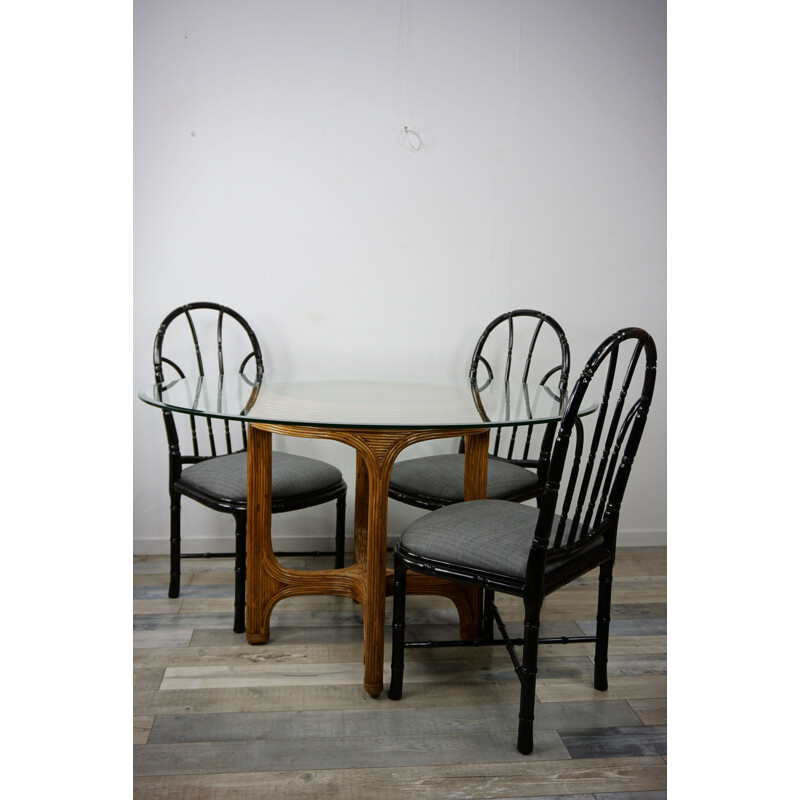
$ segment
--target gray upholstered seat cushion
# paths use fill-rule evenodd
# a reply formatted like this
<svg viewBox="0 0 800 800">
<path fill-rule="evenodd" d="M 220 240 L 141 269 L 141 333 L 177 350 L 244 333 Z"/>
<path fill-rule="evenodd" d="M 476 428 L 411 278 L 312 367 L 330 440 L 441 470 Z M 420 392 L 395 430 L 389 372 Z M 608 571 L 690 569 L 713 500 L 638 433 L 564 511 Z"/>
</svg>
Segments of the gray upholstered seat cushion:
<svg viewBox="0 0 800 800">
<path fill-rule="evenodd" d="M 405 548 L 416 555 L 444 562 L 509 576 L 523 580 L 527 564 L 527 560 L 539 512 L 533 507 L 508 501 L 496 500 L 478 500 L 444 507 L 429 513 L 415 521 L 403 532 L 400 541 Z"/>
<path fill-rule="evenodd" d="M 210 459 L 184 468 L 177 485 L 197 489 L 205 493 L 233 501 L 245 503 L 247 494 L 247 452 L 240 452 Z M 272 487 L 273 497 L 279 499 L 316 492 L 334 486 L 342 480 L 342 474 L 338 469 L 325 462 L 311 458 L 273 451 Z"/>
<path fill-rule="evenodd" d="M 448 502 L 459 502 L 464 500 L 464 454 L 446 454 L 429 456 L 396 462 L 393 468 L 390 481 L 391 489 L 407 493 L 434 498 L 440 498 Z M 520 493 L 533 492 L 538 485 L 538 476 L 525 468 L 503 460 L 490 458 L 488 463 L 487 498 L 492 499 L 502 498 Z"/>
<path fill-rule="evenodd" d="M 478 570 L 524 580 L 529 552 L 539 515 L 539 508 L 501 500 L 479 500 L 447 506 L 427 514 L 415 521 L 403 532 L 400 541 L 407 550 L 418 556 Z M 569 550 L 584 555 L 605 549 L 603 536 L 595 536 L 572 546 Z M 547 559 L 546 576 L 556 572 L 570 557 L 561 549 L 557 549 Z M 561 518 L 556 514 L 550 536 L 554 535 Z M 565 527 L 569 531 L 570 523 L 568 518 Z"/>
</svg>

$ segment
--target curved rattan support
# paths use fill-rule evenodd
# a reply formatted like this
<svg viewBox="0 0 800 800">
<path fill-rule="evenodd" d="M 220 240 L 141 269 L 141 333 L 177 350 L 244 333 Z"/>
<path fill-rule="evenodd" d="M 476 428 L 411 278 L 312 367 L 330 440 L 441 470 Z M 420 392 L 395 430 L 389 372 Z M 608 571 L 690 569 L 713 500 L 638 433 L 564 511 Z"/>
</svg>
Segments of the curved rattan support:
<svg viewBox="0 0 800 800">
<path fill-rule="evenodd" d="M 362 605 L 364 632 L 364 690 L 375 696 L 383 689 L 383 655 L 386 596 L 394 586 L 393 575 L 386 570 L 386 554 L 388 497 L 387 489 L 393 463 L 403 448 L 419 442 L 450 436 L 464 436 L 468 439 L 465 472 L 465 495 L 470 498 L 484 497 L 486 485 L 486 453 L 489 435 L 487 430 L 323 428 L 255 422 L 251 427 L 248 454 L 248 490 L 251 500 L 248 505 L 248 552 L 259 555 L 248 560 L 247 604 L 247 641 L 254 644 L 268 643 L 270 636 L 270 617 L 277 603 L 286 598 L 301 595 L 330 594 L 350 597 Z M 272 434 L 334 440 L 348 445 L 356 451 L 355 520 L 354 564 L 339 570 L 295 570 L 281 565 L 271 547 L 271 504 L 265 501 L 271 494 Z M 462 638 L 469 639 L 478 636 L 481 623 L 480 591 L 473 587 L 458 585 L 446 580 L 426 580 L 424 576 L 416 576 L 408 588 L 410 592 L 442 595 L 451 599 L 458 608 Z"/>
<path fill-rule="evenodd" d="M 411 524 L 395 546 L 395 598 L 392 631 L 392 678 L 388 696 L 395 701 L 402 697 L 404 650 L 410 647 L 450 647 L 462 645 L 459 641 L 405 642 L 405 589 L 411 574 L 415 572 L 482 588 L 487 599 L 481 635 L 463 646 L 505 645 L 520 681 L 520 698 L 517 747 L 523 755 L 532 752 L 535 686 L 540 643 L 594 642 L 595 646 L 594 687 L 601 692 L 608 689 L 607 669 L 612 587 L 619 511 L 646 422 L 655 384 L 657 361 L 655 344 L 649 334 L 638 328 L 625 328 L 607 338 L 594 352 L 575 383 L 558 429 L 543 494 L 536 509 L 519 509 L 505 519 L 530 520 L 530 548 L 524 553 L 526 526 L 511 532 L 497 527 L 498 513 L 504 508 L 503 501 L 489 501 L 477 507 L 464 503 L 435 511 Z M 544 639 L 539 636 L 543 598 L 599 566 L 597 628 L 594 636 Z M 523 598 L 524 612 L 523 638 L 510 640 L 492 598 L 497 591 Z M 581 420 L 577 415 L 590 383 L 595 377 L 603 381 L 603 396 L 596 415 Z M 507 552 L 515 561 L 508 571 L 488 570 L 482 551 L 491 537 L 500 537 L 494 552 Z M 625 370 L 618 369 L 623 346 L 631 351 Z M 452 553 L 451 559 L 424 553 L 427 547 L 438 553 Z M 462 541 L 467 530 L 471 531 L 469 542 L 483 543 L 469 546 Z M 497 624 L 502 638 L 494 639 L 493 624 Z M 521 660 L 513 648 L 522 645 Z M 642 388 L 633 392 L 635 379 Z"/>
<path fill-rule="evenodd" d="M 224 455 L 232 455 L 247 450 L 247 425 L 232 426 L 224 419 L 216 429 L 211 418 L 199 423 L 193 415 L 188 418 L 188 446 L 184 450 L 176 419 L 171 411 L 164 409 L 163 414 L 169 449 L 170 545 L 170 569 L 169 598 L 180 595 L 181 560 L 188 558 L 234 557 L 234 632 L 245 632 L 246 540 L 247 503 L 241 498 L 233 498 L 217 491 L 205 490 L 180 481 L 185 468 Z M 184 378 L 187 374 L 207 378 L 224 375 L 229 361 L 252 389 L 242 397 L 242 410 L 250 409 L 257 399 L 264 370 L 262 351 L 254 331 L 244 318 L 233 309 L 214 302 L 195 302 L 178 307 L 166 316 L 159 327 L 154 342 L 153 359 L 156 381 L 161 384 L 174 376 Z M 235 522 L 235 548 L 233 552 L 197 553 L 181 552 L 181 497 L 187 497 L 215 511 L 232 514 Z M 272 509 L 274 513 L 282 513 L 336 501 L 335 550 L 279 552 L 277 556 L 302 555 L 333 555 L 336 570 L 344 566 L 346 483 L 340 480 L 316 491 L 275 498 Z M 208 314 L 213 320 L 213 358 L 210 366 L 204 359 L 199 319 Z M 182 362 L 175 356 L 166 353 L 168 331 L 180 333 L 181 320 L 185 323 L 182 332 L 189 360 Z M 243 351 L 226 352 L 228 326 L 234 329 L 238 326 L 246 344 Z"/>
</svg>

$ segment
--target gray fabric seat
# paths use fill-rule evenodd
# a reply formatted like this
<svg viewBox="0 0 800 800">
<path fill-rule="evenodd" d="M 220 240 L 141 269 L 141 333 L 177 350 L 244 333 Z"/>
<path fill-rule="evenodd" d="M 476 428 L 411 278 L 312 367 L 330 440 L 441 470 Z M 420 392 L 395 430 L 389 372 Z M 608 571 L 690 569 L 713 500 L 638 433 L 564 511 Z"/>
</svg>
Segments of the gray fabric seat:
<svg viewBox="0 0 800 800">
<path fill-rule="evenodd" d="M 219 456 L 184 468 L 176 485 L 180 488 L 186 488 L 235 502 L 247 503 L 247 453 L 243 451 L 227 455 Z M 273 451 L 272 490 L 274 499 L 282 499 L 314 493 L 333 487 L 343 479 L 340 470 L 325 462 L 302 456 Z"/>
<path fill-rule="evenodd" d="M 411 523 L 402 534 L 400 542 L 404 548 L 415 555 L 443 562 L 496 573 L 524 580 L 528 554 L 539 513 L 538 509 L 517 503 L 495 500 L 480 500 L 444 507 Z"/>
<path fill-rule="evenodd" d="M 411 523 L 401 536 L 400 543 L 407 551 L 421 557 L 482 571 L 510 577 L 524 582 L 529 552 L 540 512 L 538 508 L 502 500 L 479 500 L 445 507 L 430 513 Z M 593 540 L 578 545 L 572 550 L 584 550 L 588 552 L 605 545 L 601 536 Z M 556 551 L 556 557 L 547 561 L 546 574 L 558 568 L 564 557 L 564 550 Z M 551 530 L 556 531 L 560 521 L 559 514 L 555 516 Z"/>
<path fill-rule="evenodd" d="M 390 490 L 434 498 L 451 503 L 464 501 L 464 454 L 444 454 L 399 461 L 393 467 L 390 482 Z M 539 484 L 539 478 L 534 472 L 505 460 L 490 458 L 488 464 L 487 499 L 500 499 L 523 496 L 525 500 L 534 495 Z"/>
</svg>

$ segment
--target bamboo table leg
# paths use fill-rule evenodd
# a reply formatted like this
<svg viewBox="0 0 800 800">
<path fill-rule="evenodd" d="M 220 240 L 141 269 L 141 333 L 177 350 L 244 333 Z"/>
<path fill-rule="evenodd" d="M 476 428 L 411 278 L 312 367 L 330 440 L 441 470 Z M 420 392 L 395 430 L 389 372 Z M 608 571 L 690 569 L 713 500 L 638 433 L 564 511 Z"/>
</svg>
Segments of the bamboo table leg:
<svg viewBox="0 0 800 800">
<path fill-rule="evenodd" d="M 364 689 L 374 697 L 382 692 L 385 613 L 385 597 L 392 587 L 386 569 L 388 489 L 392 466 L 399 452 L 412 443 L 437 438 L 464 436 L 466 442 L 465 475 L 465 499 L 485 498 L 488 443 L 488 430 L 329 429 L 266 424 L 251 424 L 248 448 L 247 597 L 247 642 L 266 643 L 269 639 L 269 623 L 272 610 L 281 599 L 295 595 L 326 594 L 348 596 L 361 603 L 364 622 Z M 338 440 L 351 445 L 357 452 L 354 565 L 340 570 L 299 571 L 285 568 L 276 560 L 271 542 L 271 436 L 273 432 L 287 435 Z M 476 638 L 480 627 L 481 591 L 444 581 L 432 581 L 421 576 L 409 584 L 409 592 L 442 594 L 453 599 L 459 611 L 462 637 Z"/>
</svg>

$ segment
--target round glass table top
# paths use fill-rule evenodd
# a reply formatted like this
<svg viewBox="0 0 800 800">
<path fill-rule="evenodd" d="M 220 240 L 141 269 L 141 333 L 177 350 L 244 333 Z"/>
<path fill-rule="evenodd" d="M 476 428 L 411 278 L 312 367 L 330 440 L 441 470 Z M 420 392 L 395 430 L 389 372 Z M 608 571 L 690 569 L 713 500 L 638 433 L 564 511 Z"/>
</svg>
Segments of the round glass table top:
<svg viewBox="0 0 800 800">
<path fill-rule="evenodd" d="M 491 381 L 480 386 L 472 386 L 468 381 L 448 383 L 373 380 L 321 380 L 276 382 L 263 378 L 257 383 L 237 374 L 233 375 L 183 378 L 143 388 L 138 395 L 145 403 L 175 412 L 222 419 L 319 427 L 396 428 L 467 428 L 498 427 L 547 422 L 561 418 L 567 400 L 545 386 Z M 598 404 L 586 397 L 580 410 L 581 416 L 593 412 Z"/>
</svg>

